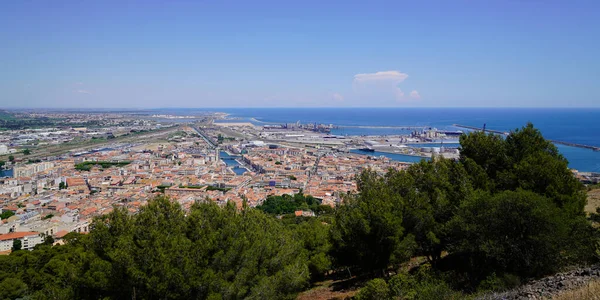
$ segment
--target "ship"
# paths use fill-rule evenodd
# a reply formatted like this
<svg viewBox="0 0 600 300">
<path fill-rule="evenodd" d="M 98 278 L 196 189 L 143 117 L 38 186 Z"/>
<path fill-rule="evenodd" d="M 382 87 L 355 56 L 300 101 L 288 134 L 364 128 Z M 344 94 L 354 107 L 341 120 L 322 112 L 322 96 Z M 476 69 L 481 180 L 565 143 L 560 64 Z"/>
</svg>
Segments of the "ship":
<svg viewBox="0 0 600 300">
<path fill-rule="evenodd" d="M 360 148 L 357 150 L 368 152 L 374 152 L 375 150 L 371 148 L 366 147 L 364 148 Z"/>
<path fill-rule="evenodd" d="M 443 130 L 442 131 L 438 131 L 438 132 L 446 135 L 447 136 L 453 136 L 453 137 L 462 135 L 464 132 L 459 130 L 455 131 Z"/>
</svg>

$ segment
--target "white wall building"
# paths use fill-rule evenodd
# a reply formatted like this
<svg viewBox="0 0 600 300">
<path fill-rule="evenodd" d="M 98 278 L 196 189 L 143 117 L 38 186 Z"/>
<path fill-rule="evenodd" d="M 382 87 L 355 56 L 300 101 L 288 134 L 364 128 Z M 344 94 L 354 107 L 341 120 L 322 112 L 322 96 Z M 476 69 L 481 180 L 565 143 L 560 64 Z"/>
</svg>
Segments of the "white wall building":
<svg viewBox="0 0 600 300">
<path fill-rule="evenodd" d="M 21 249 L 26 250 L 32 250 L 37 245 L 43 243 L 44 240 L 38 232 L 13 232 L 9 233 L 0 235 L 0 251 L 8 251 L 12 249 L 13 244 L 15 240 L 20 240 L 22 247 Z"/>
</svg>

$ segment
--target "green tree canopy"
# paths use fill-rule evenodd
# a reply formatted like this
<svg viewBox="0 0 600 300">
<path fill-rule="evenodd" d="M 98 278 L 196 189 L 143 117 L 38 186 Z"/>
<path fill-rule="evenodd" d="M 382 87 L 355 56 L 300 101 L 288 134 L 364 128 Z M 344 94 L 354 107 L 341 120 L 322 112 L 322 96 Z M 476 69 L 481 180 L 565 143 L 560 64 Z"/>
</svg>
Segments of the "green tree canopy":
<svg viewBox="0 0 600 300">
<path fill-rule="evenodd" d="M 17 239 L 15 239 L 13 240 L 13 244 L 11 250 L 12 252 L 17 251 L 22 249 L 22 244 L 21 240 Z"/>
<path fill-rule="evenodd" d="M 364 171 L 358 179 L 359 194 L 344 198 L 344 203 L 336 209 L 332 230 L 332 254 L 338 265 L 355 267 L 368 271 L 385 269 L 391 263 L 398 263 L 410 258 L 414 244 L 414 236 L 406 235 L 402 223 L 403 198 L 398 194 L 393 192 L 374 172 Z"/>
<path fill-rule="evenodd" d="M 0 215 L 0 219 L 3 220 L 8 218 L 16 214 L 13 211 L 9 210 L 3 210 L 1 214 Z"/>
</svg>

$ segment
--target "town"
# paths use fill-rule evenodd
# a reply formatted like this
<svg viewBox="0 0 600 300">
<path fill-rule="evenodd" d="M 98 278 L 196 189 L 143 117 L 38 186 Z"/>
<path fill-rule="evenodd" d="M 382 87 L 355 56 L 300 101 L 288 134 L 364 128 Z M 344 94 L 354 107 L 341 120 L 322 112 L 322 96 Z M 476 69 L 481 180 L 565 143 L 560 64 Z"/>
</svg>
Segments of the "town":
<svg viewBox="0 0 600 300">
<path fill-rule="evenodd" d="M 213 201 L 221 205 L 231 201 L 240 208 L 245 200 L 249 206 L 260 205 L 268 196 L 292 195 L 303 192 L 321 200 L 324 205 L 336 206 L 345 194 L 356 191 L 355 175 L 367 167 L 382 173 L 391 168 L 402 169 L 409 165 L 383 157 L 367 156 L 341 151 L 327 141 L 321 143 L 307 142 L 304 148 L 299 140 L 290 143 L 272 142 L 273 129 L 227 123 L 223 126 L 215 125 L 213 118 L 197 120 L 193 123 L 158 123 L 154 118 L 133 120 L 131 116 L 113 115 L 97 118 L 92 115 L 90 119 L 78 120 L 78 128 L 67 124 L 48 128 L 10 130 L 2 133 L 0 150 L 5 160 L 0 187 L 0 205 L 2 219 L 0 223 L 0 251 L 9 252 L 15 239 L 21 240 L 23 249 L 32 249 L 50 235 L 58 242 L 69 232 L 88 232 L 92 217 L 109 213 L 116 206 L 126 207 L 132 215 L 157 194 L 165 194 L 186 208 L 198 201 Z M 102 121 L 88 128 L 80 125 L 95 119 Z M 61 117 L 80 118 L 79 114 Z M 247 140 L 253 136 L 262 140 Z"/>
<path fill-rule="evenodd" d="M 133 215 L 155 195 L 164 194 L 188 210 L 193 203 L 212 200 L 222 206 L 231 201 L 241 208 L 244 203 L 254 208 L 271 196 L 306 194 L 319 199 L 322 205 L 335 206 L 341 202 L 344 196 L 357 190 L 356 176 L 363 170 L 370 169 L 382 174 L 391 169 L 406 169 L 410 164 L 373 153 L 393 153 L 427 159 L 436 155 L 456 159 L 459 154 L 457 147 L 443 147 L 444 141 L 455 139 L 462 132 L 444 132 L 429 128 L 402 128 L 409 132 L 405 135 L 381 136 L 336 136 L 329 132 L 334 125 L 292 123 L 260 125 L 228 118 L 226 114 L 216 113 L 182 117 L 160 114 L 144 115 L 120 113 L 83 114 L 79 113 L 37 114 L 26 117 L 49 119 L 58 118 L 68 121 L 40 128 L 8 130 L 0 134 L 0 154 L 3 159 L 3 176 L 0 180 L 0 251 L 10 252 L 15 239 L 21 240 L 23 249 L 32 249 L 50 235 L 57 243 L 69 232 L 87 233 L 93 217 L 109 213 L 115 207 L 124 207 Z M 577 174 L 581 180 L 597 181 L 596 174 Z M 312 215 L 311 211 L 299 211 L 297 215 Z M 441 147 L 427 145 L 441 142 Z M 171 122 L 182 118 L 187 122 Z"/>
</svg>

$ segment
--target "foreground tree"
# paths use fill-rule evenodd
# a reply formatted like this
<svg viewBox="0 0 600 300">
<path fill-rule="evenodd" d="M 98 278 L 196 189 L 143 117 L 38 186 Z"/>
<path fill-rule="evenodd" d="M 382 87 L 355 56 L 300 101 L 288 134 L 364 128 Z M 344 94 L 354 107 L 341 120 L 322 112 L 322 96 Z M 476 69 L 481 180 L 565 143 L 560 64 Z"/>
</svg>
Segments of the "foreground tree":
<svg viewBox="0 0 600 300">
<path fill-rule="evenodd" d="M 451 250 L 452 253 L 468 257 L 473 264 L 471 270 L 478 270 L 485 274 L 493 272 L 505 272 L 528 276 L 539 275 L 554 271 L 558 266 L 562 265 L 562 255 L 566 251 L 570 251 L 571 245 L 565 243 L 569 238 L 570 230 L 564 214 L 550 199 L 529 191 L 519 190 L 517 191 L 506 191 L 492 196 L 486 193 L 481 193 L 466 201 L 461 207 L 459 214 L 454 218 L 453 224 L 456 234 Z"/>
<path fill-rule="evenodd" d="M 350 267 L 358 266 L 365 271 L 386 267 L 400 261 L 397 253 L 425 255 L 431 263 L 433 272 L 446 271 L 446 279 L 452 286 L 471 291 L 480 285 L 498 287 L 514 285 L 518 280 L 545 275 L 568 265 L 586 263 L 596 260 L 597 234 L 586 219 L 583 210 L 586 200 L 583 187 L 568 168 L 568 163 L 552 143 L 544 139 L 539 131 L 529 124 L 512 132 L 506 138 L 496 135 L 476 132 L 461 136 L 461 155 L 458 161 L 435 158 L 415 164 L 404 170 L 390 170 L 384 177 L 366 170 L 359 178 L 359 194 L 348 198 L 336 211 L 335 221 L 332 227 L 332 257 L 338 265 Z"/>
<path fill-rule="evenodd" d="M 186 217 L 180 206 L 166 198 L 160 197 L 151 201 L 135 215 L 130 215 L 126 209 L 118 208 L 93 222 L 91 231 L 89 235 L 70 234 L 65 237 L 68 245 L 60 246 L 38 245 L 34 251 L 17 251 L 6 257 L 0 256 L 0 279 L 11 278 L 22 281 L 26 288 L 15 289 L 17 294 L 34 298 L 77 299 L 122 299 L 126 298 L 153 299 L 291 299 L 308 284 L 310 274 L 308 266 L 309 253 L 295 237 L 293 232 L 278 220 L 257 210 L 249 209 L 238 211 L 233 204 L 222 209 L 214 204 L 195 204 Z"/>
<path fill-rule="evenodd" d="M 332 254 L 337 264 L 341 266 L 357 267 L 361 270 L 366 271 L 383 270 L 391 263 L 399 263 L 411 257 L 415 245 L 413 235 L 406 235 L 402 226 L 402 216 L 403 200 L 399 194 L 393 193 L 375 173 L 370 171 L 364 171 L 358 179 L 359 194 L 345 199 L 343 204 L 337 208 L 332 227 Z"/>
</svg>

